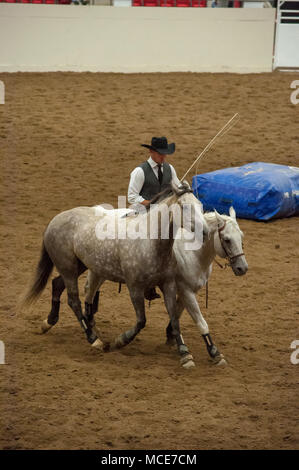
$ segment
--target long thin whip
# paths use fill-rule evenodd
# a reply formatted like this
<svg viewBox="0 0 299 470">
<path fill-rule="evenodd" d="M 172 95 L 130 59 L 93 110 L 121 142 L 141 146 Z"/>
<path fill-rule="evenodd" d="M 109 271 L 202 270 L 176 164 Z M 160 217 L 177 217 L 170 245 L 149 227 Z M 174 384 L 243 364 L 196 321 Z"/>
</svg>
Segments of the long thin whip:
<svg viewBox="0 0 299 470">
<path fill-rule="evenodd" d="M 182 182 L 190 171 L 203 155 L 208 152 L 208 151 L 212 146 L 213 144 L 217 139 L 218 138 L 222 136 L 227 132 L 238 122 L 239 118 L 237 120 L 236 117 L 240 115 L 237 112 L 222 128 L 213 138 L 195 160 L 189 168 L 181 179 L 180 182 Z"/>
</svg>

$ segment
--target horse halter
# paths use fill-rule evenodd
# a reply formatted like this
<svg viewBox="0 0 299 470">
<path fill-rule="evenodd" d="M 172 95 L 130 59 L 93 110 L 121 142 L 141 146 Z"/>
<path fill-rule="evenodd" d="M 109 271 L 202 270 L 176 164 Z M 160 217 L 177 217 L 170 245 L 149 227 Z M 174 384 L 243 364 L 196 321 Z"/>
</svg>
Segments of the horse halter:
<svg viewBox="0 0 299 470">
<path fill-rule="evenodd" d="M 221 233 L 224 229 L 226 225 L 227 221 L 225 219 L 224 224 L 220 229 L 218 226 L 218 234 L 221 246 L 226 255 L 226 257 L 229 261 L 229 265 L 237 258 L 243 256 L 244 256 L 244 252 L 242 252 L 236 255 L 232 256 L 231 257 L 226 248 L 223 240 L 221 236 Z M 242 243 L 242 247 L 243 249 L 243 245 Z"/>
</svg>

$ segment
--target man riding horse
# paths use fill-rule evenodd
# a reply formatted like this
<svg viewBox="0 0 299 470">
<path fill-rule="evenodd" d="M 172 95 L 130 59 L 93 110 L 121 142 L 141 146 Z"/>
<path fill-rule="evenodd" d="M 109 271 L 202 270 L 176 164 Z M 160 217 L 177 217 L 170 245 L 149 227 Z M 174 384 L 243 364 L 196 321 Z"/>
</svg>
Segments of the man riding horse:
<svg viewBox="0 0 299 470">
<path fill-rule="evenodd" d="M 179 186 L 180 182 L 172 165 L 165 161 L 167 155 L 173 154 L 175 151 L 175 143 L 168 144 L 167 137 L 152 137 L 151 145 L 145 144 L 141 145 L 149 149 L 149 157 L 146 161 L 142 163 L 131 172 L 128 190 L 128 201 L 136 210 L 143 209 L 141 206 L 148 206 L 153 197 L 163 190 L 172 182 Z M 153 300 L 161 297 L 156 292 L 155 288 L 152 288 L 145 292 L 145 298 L 148 300 Z"/>
</svg>

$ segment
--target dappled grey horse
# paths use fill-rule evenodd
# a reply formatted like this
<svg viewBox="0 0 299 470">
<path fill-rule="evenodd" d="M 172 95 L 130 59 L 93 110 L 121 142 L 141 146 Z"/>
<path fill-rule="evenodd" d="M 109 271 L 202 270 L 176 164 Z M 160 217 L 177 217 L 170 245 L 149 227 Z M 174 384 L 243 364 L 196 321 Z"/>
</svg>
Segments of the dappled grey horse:
<svg viewBox="0 0 299 470">
<path fill-rule="evenodd" d="M 119 348 L 129 344 L 144 327 L 146 322 L 144 302 L 144 290 L 159 284 L 163 293 L 166 308 L 169 315 L 182 363 L 186 368 L 192 361 L 192 357 L 183 341 L 180 331 L 179 320 L 175 314 L 176 308 L 176 289 L 172 264 L 172 248 L 176 231 L 185 224 L 196 234 L 196 228 L 200 227 L 200 236 L 209 231 L 203 216 L 200 203 L 192 193 L 188 184 L 183 184 L 179 188 L 173 185 L 170 192 L 165 192 L 154 199 L 154 208 L 147 212 L 139 214 L 135 217 L 117 218 L 113 215 L 104 214 L 95 207 L 79 207 L 60 213 L 52 219 L 45 231 L 44 235 L 41 255 L 33 282 L 24 299 L 25 303 L 30 303 L 40 294 L 46 285 L 54 264 L 60 275 L 52 280 L 52 309 L 42 328 L 44 333 L 56 324 L 59 318 L 60 297 L 64 289 L 67 289 L 68 303 L 74 312 L 85 333 L 90 344 L 101 350 Z M 135 326 L 118 337 L 112 345 L 105 348 L 93 327 L 92 321 L 96 289 L 106 280 L 127 284 L 137 319 Z M 90 269 L 89 286 L 85 304 L 86 309 L 83 315 L 78 289 L 78 278 L 86 269 Z M 169 211 L 169 218 L 166 223 L 160 213 L 161 204 L 167 208 L 190 206 L 192 210 L 188 211 L 189 216 L 185 219 L 181 217 L 174 223 L 173 210 Z M 117 220 L 117 228 L 112 237 L 109 231 L 103 235 L 105 225 L 113 228 L 111 217 Z M 155 227 L 157 237 L 152 237 L 149 228 L 156 210 L 157 217 Z M 147 226 L 145 238 L 134 237 L 134 233 Z M 130 231 L 131 236 L 122 236 L 125 231 Z M 163 236 L 168 231 L 168 236 Z"/>
</svg>

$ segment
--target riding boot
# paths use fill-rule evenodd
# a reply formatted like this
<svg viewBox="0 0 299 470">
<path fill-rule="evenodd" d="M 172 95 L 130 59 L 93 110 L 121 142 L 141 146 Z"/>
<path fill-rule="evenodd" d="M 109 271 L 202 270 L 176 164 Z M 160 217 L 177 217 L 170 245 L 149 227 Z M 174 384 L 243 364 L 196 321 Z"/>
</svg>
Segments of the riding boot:
<svg viewBox="0 0 299 470">
<path fill-rule="evenodd" d="M 153 300 L 158 299 L 156 298 L 161 298 L 161 297 L 156 291 L 155 287 L 153 287 L 145 290 L 144 295 L 145 299 L 150 301 Z"/>
</svg>

